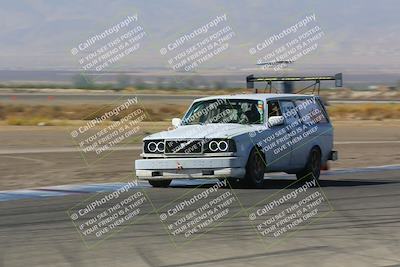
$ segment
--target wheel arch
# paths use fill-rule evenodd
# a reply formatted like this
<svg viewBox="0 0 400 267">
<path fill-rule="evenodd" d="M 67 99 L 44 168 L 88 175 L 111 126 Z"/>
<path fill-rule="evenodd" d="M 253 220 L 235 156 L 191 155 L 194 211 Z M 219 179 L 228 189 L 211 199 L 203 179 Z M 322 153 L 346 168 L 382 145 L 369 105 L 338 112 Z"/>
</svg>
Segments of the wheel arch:
<svg viewBox="0 0 400 267">
<path fill-rule="evenodd" d="M 258 152 L 255 152 L 261 154 L 264 161 L 265 169 L 267 166 L 267 161 L 266 154 L 263 152 L 261 147 L 256 144 L 252 145 L 248 151 L 247 156 L 246 165 L 246 167 L 249 160 L 250 156 L 252 152 L 252 151 L 256 150 Z"/>
<path fill-rule="evenodd" d="M 322 152 L 321 148 L 318 144 L 314 144 L 311 148 L 309 152 L 309 153 L 315 148 L 317 148 L 319 151 L 321 155 L 322 158 Z"/>
</svg>

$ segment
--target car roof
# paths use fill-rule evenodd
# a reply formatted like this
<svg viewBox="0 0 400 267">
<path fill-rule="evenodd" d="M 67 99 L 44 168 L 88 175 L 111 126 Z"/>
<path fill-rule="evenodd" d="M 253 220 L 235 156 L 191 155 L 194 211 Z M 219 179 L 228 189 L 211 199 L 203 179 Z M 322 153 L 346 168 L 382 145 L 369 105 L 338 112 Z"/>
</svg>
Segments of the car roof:
<svg viewBox="0 0 400 267">
<path fill-rule="evenodd" d="M 318 96 L 313 95 L 295 94 L 290 94 L 264 93 L 259 93 L 255 94 L 241 94 L 225 95 L 211 96 L 200 98 L 195 100 L 196 102 L 199 101 L 218 99 L 241 99 L 260 100 L 270 99 L 285 98 L 295 99 L 299 98 L 303 98 L 320 97 Z"/>
</svg>

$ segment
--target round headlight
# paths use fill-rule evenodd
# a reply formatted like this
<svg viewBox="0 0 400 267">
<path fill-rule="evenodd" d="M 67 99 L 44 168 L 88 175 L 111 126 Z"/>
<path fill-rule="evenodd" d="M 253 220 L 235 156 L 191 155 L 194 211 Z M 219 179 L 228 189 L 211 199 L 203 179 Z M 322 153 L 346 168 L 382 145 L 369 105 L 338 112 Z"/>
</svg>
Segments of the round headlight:
<svg viewBox="0 0 400 267">
<path fill-rule="evenodd" d="M 149 142 L 147 146 L 148 151 L 153 153 L 156 152 L 157 148 L 157 144 L 154 142 Z"/>
<path fill-rule="evenodd" d="M 225 141 L 219 141 L 218 144 L 218 149 L 222 152 L 224 152 L 228 150 L 228 143 Z"/>
<path fill-rule="evenodd" d="M 210 151 L 215 152 L 219 149 L 218 144 L 218 142 L 216 141 L 212 141 L 209 143 L 209 147 Z"/>
<path fill-rule="evenodd" d="M 157 143 L 157 151 L 162 152 L 164 152 L 165 149 L 164 142 L 160 141 L 162 142 Z"/>
</svg>

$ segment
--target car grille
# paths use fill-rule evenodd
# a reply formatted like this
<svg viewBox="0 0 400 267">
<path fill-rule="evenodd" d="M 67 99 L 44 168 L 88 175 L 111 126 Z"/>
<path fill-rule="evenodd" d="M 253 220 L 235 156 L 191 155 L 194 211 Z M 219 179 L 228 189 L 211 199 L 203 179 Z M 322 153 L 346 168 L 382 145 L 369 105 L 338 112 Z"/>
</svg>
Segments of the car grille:
<svg viewBox="0 0 400 267">
<path fill-rule="evenodd" d="M 198 140 L 192 139 L 193 140 L 187 139 L 189 140 L 166 140 L 165 147 L 165 154 L 198 154 L 202 153 L 202 144 L 203 144 L 202 140 Z"/>
</svg>

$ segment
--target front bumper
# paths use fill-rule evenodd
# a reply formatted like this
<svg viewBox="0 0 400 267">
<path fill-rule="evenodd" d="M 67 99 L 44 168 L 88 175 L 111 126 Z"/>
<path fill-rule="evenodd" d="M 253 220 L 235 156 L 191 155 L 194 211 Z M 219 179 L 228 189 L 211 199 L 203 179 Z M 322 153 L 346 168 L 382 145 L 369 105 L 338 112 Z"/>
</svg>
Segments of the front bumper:
<svg viewBox="0 0 400 267">
<path fill-rule="evenodd" d="M 207 158 L 171 158 L 149 159 L 144 159 L 136 160 L 135 163 L 136 176 L 140 179 L 147 180 L 174 179 L 209 179 L 233 177 L 234 178 L 243 178 L 245 174 L 245 169 L 240 158 L 238 157 L 211 157 Z"/>
</svg>

